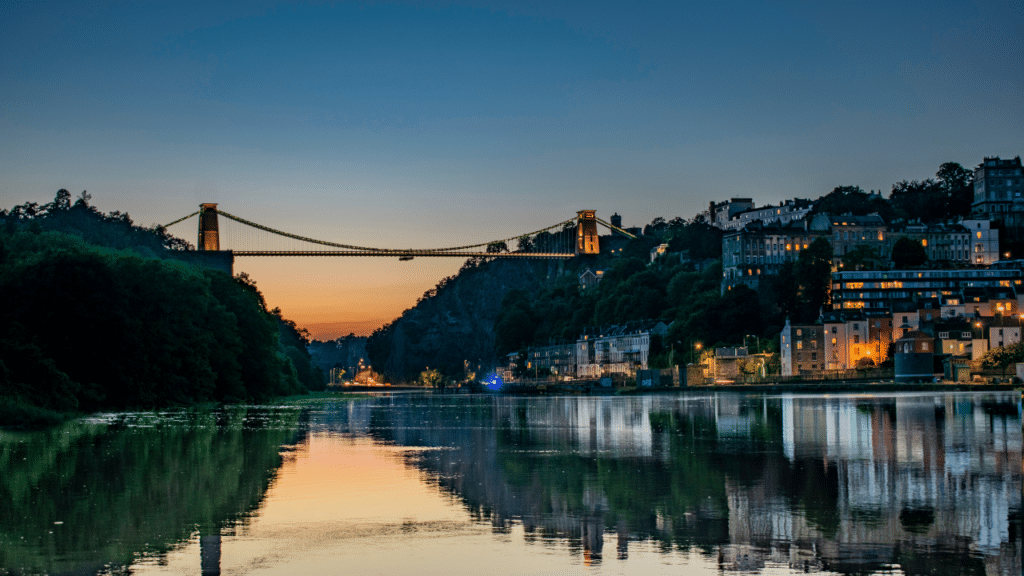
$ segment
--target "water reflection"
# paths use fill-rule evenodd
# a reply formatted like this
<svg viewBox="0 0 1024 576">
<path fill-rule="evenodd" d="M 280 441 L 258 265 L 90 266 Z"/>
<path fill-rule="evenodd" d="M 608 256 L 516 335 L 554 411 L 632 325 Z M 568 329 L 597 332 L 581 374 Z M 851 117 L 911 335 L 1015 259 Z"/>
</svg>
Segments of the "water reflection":
<svg viewBox="0 0 1024 576">
<path fill-rule="evenodd" d="M 201 568 L 204 574 L 219 573 L 221 535 L 246 522 L 258 507 L 282 461 L 281 447 L 299 440 L 299 410 L 235 407 L 216 411 L 187 411 L 112 415 L 74 422 L 41 433 L 0 431 L 0 570 L 6 573 L 82 574 L 123 571 L 140 557 L 162 556 L 198 533 L 202 542 Z"/>
<path fill-rule="evenodd" d="M 0 433 L 0 572 L 181 574 L 252 573 L 555 573 L 588 565 L 592 573 L 646 573 L 685 570 L 795 573 L 826 570 L 854 574 L 899 570 L 908 574 L 1021 574 L 1021 403 L 1015 394 L 776 396 L 743 395 L 539 398 L 397 394 L 364 400 L 321 404 L 306 409 L 241 407 L 217 411 L 111 415 L 41 433 Z"/>
<path fill-rule="evenodd" d="M 606 539 L 614 539 L 616 560 L 628 559 L 632 542 L 653 540 L 665 552 L 697 550 L 726 570 L 753 571 L 780 565 L 794 569 L 863 573 L 898 566 L 907 573 L 1021 574 L 1021 420 L 1019 395 L 773 396 L 722 394 L 708 397 L 554 398 L 396 396 L 353 406 L 329 426 L 405 446 L 450 448 L 407 452 L 408 463 L 426 472 L 431 482 L 458 497 L 473 516 L 500 534 L 521 522 L 528 544 L 562 539 L 590 565 L 602 562 Z"/>
</svg>

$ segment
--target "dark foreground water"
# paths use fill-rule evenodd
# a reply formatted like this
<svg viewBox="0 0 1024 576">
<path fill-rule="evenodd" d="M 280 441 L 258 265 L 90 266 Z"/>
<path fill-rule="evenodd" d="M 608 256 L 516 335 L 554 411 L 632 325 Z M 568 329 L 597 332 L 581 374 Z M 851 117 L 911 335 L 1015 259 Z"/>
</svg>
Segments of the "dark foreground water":
<svg viewBox="0 0 1024 576">
<path fill-rule="evenodd" d="M 42 433 L 0 432 L 0 573 L 269 574 L 684 574 L 696 573 L 1021 574 L 1022 526 L 1021 402 L 1018 393 L 873 395 L 740 395 L 540 398 L 398 394 L 355 401 L 318 402 L 299 407 L 234 407 L 222 410 L 101 415 Z"/>
</svg>

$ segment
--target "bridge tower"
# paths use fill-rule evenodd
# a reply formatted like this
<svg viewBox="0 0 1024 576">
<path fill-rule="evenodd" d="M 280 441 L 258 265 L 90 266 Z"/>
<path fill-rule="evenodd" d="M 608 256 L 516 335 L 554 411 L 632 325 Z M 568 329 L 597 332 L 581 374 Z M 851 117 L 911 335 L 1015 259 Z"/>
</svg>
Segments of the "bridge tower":
<svg viewBox="0 0 1024 576">
<path fill-rule="evenodd" d="M 202 251 L 220 251 L 217 203 L 205 203 L 200 205 L 199 230 L 198 235 L 197 250 Z"/>
<path fill-rule="evenodd" d="M 599 254 L 599 249 L 598 231 L 595 210 L 583 210 L 578 212 L 576 254 Z"/>
</svg>

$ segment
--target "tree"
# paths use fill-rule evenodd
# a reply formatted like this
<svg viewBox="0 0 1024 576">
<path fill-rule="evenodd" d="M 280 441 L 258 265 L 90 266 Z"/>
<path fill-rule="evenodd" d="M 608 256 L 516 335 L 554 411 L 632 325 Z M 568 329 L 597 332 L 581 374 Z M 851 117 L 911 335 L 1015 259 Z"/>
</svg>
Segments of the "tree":
<svg viewBox="0 0 1024 576">
<path fill-rule="evenodd" d="M 445 377 L 436 369 L 432 369 L 428 368 L 420 373 L 417 379 L 417 384 L 424 387 L 442 389 L 445 387 Z"/>
<path fill-rule="evenodd" d="M 888 203 L 878 195 L 866 193 L 859 186 L 840 186 L 835 188 L 828 194 L 816 201 L 812 210 L 813 215 L 819 213 L 865 215 L 873 213 L 877 213 L 888 221 L 890 214 L 890 208 Z"/>
<path fill-rule="evenodd" d="M 1024 362 L 1024 343 L 1016 343 L 1008 346 L 993 348 L 984 355 L 981 360 L 982 367 L 988 369 L 998 369 L 1002 370 L 1004 377 L 1008 367 L 1012 364 Z"/>
<path fill-rule="evenodd" d="M 809 322 L 817 318 L 818 311 L 828 307 L 830 290 L 832 269 L 831 258 L 833 253 L 831 243 L 823 238 L 818 238 L 802 251 L 794 266 L 794 275 L 798 289 L 797 296 L 799 322 Z"/>
<path fill-rule="evenodd" d="M 938 185 L 945 198 L 945 209 L 947 218 L 963 217 L 970 215 L 973 201 L 973 172 L 954 162 L 947 162 L 942 164 L 936 174 Z"/>
<path fill-rule="evenodd" d="M 928 260 L 927 254 L 922 244 L 918 241 L 905 237 L 900 237 L 894 245 L 891 257 L 895 268 L 900 269 L 910 268 L 922 265 Z"/>
<path fill-rule="evenodd" d="M 842 258 L 844 271 L 876 270 L 880 268 L 880 259 L 877 251 L 873 246 L 861 244 L 848 251 Z"/>
<path fill-rule="evenodd" d="M 920 181 L 911 181 L 903 180 L 893 185 L 890 196 L 890 200 L 894 211 L 898 216 L 907 220 L 917 219 L 925 223 L 946 217 L 946 200 L 942 190 L 937 182 L 931 179 Z"/>
</svg>

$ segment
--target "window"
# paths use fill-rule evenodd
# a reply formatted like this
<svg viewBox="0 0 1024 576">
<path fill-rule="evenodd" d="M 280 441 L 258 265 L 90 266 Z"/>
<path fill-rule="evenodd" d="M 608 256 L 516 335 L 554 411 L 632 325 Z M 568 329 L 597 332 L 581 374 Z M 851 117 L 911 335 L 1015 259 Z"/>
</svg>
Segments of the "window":
<svg viewBox="0 0 1024 576">
<path fill-rule="evenodd" d="M 939 334 L 939 338 L 942 339 L 949 339 L 949 333 L 948 331 L 946 332 L 940 332 Z"/>
<path fill-rule="evenodd" d="M 803 348 L 803 342 L 801 341 L 799 342 L 797 342 L 797 349 L 799 350 Z"/>
<path fill-rule="evenodd" d="M 835 345 L 837 344 L 837 338 L 833 337 L 831 341 L 832 344 Z"/>
<path fill-rule="evenodd" d="M 972 337 L 971 332 L 967 331 L 965 331 L 961 333 L 961 337 L 965 339 L 969 339 Z"/>
<path fill-rule="evenodd" d="M 837 334 L 837 327 L 833 326 L 831 329 L 831 333 L 833 334 Z"/>
<path fill-rule="evenodd" d="M 802 336 L 802 329 L 799 329 L 799 327 L 796 331 L 796 335 L 799 337 Z"/>
<path fill-rule="evenodd" d="M 854 344 L 859 344 L 860 342 L 859 334 L 854 334 L 853 339 Z"/>
<path fill-rule="evenodd" d="M 816 360 L 816 354 L 817 353 L 813 352 L 811 354 L 811 360 L 814 361 Z"/>
<path fill-rule="evenodd" d="M 811 341 L 811 345 L 812 349 L 816 349 L 817 347 L 817 342 L 818 341 L 815 340 Z"/>
<path fill-rule="evenodd" d="M 922 342 L 922 351 L 929 351 L 929 343 L 927 342 Z"/>
</svg>

